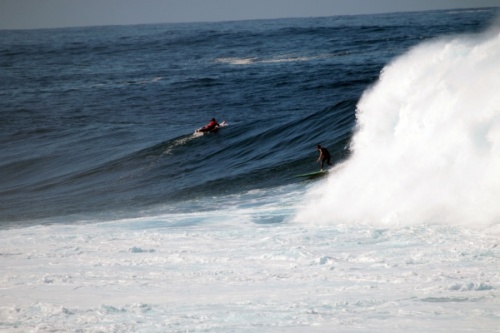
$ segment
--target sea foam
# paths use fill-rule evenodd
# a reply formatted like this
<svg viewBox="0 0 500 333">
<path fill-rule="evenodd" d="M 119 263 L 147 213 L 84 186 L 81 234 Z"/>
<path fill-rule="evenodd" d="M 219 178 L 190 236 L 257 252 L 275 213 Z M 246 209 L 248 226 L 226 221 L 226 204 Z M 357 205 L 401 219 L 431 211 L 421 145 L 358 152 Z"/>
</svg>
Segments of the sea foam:
<svg viewBox="0 0 500 333">
<path fill-rule="evenodd" d="M 374 222 L 390 224 L 440 223 L 487 226 L 497 225 L 500 219 L 500 122 L 500 29 L 493 29 L 481 34 L 444 38 L 423 43 L 396 59 L 384 68 L 377 83 L 364 93 L 357 106 L 357 129 L 351 143 L 352 156 L 348 161 L 334 168 L 329 178 L 310 191 L 307 205 L 297 213 L 296 220 L 321 223 Z"/>
</svg>

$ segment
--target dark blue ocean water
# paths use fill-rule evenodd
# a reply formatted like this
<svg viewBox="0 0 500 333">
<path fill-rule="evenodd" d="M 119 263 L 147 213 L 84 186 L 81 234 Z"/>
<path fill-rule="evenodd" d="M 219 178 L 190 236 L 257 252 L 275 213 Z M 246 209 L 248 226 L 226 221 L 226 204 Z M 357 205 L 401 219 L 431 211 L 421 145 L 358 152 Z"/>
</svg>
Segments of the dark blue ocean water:
<svg viewBox="0 0 500 333">
<path fill-rule="evenodd" d="M 495 9 L 483 9 L 376 15 L 209 23 L 114 26 L 41 30 L 0 31 L 0 221 L 3 227 L 21 226 L 33 223 L 135 216 L 153 207 L 162 206 L 177 212 L 197 210 L 197 206 L 185 202 L 202 202 L 208 198 L 272 189 L 303 181 L 294 175 L 317 170 L 315 144 L 320 143 L 330 149 L 335 164 L 349 157 L 348 145 L 356 124 L 356 105 L 362 94 L 378 79 L 381 69 L 397 56 L 423 41 L 443 36 L 484 31 L 499 12 Z M 200 136 L 192 135 L 195 129 L 207 123 L 212 117 L 230 124 L 217 133 Z"/>
</svg>

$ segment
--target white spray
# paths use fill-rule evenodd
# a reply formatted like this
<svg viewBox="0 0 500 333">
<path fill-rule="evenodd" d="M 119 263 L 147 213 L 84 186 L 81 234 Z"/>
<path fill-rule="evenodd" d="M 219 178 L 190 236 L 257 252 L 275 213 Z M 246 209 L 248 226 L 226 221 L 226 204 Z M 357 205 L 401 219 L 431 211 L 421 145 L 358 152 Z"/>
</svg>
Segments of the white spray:
<svg viewBox="0 0 500 333">
<path fill-rule="evenodd" d="M 352 142 L 352 156 L 347 162 L 335 168 L 329 178 L 307 194 L 308 204 L 296 215 L 295 220 L 311 223 L 379 223 L 405 225 L 420 223 L 442 223 L 487 226 L 500 224 L 500 33 L 498 29 L 484 34 L 436 40 L 419 45 L 384 68 L 377 84 L 364 93 L 358 105 L 357 116 L 358 128 Z"/>
</svg>

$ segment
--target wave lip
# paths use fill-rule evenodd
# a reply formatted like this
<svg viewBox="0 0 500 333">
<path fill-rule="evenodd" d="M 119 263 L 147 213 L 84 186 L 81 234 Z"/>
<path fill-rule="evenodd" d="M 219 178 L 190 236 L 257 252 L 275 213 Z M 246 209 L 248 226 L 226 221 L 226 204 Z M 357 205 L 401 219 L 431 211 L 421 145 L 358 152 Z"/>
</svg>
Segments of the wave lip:
<svg viewBox="0 0 500 333">
<path fill-rule="evenodd" d="M 500 30 L 494 29 L 480 35 L 441 39 L 419 45 L 384 68 L 377 84 L 363 94 L 357 108 L 357 131 L 350 146 L 353 152 L 350 160 L 338 167 L 325 185 L 321 185 L 309 194 L 310 204 L 298 213 L 296 219 L 321 222 L 376 221 L 389 224 L 440 223 L 475 225 L 491 225 L 500 222 L 500 206 L 497 201 L 500 196 L 500 97 L 497 90 L 500 85 Z"/>
</svg>

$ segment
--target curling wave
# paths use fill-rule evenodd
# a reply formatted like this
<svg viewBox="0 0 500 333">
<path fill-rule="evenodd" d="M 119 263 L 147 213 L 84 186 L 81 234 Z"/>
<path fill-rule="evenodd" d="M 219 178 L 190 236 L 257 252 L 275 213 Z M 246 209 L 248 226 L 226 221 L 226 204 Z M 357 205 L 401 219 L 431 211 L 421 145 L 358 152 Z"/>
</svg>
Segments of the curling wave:
<svg viewBox="0 0 500 333">
<path fill-rule="evenodd" d="M 497 90 L 500 85 L 500 29 L 495 29 L 479 35 L 441 39 L 419 45 L 384 68 L 378 82 L 364 94 L 357 106 L 357 131 L 351 143 L 352 155 L 347 162 L 336 167 L 328 181 L 313 189 L 308 195 L 309 204 L 296 215 L 295 220 L 321 223 L 372 222 L 392 224 L 439 223 L 490 226 L 500 222 L 500 206 L 497 201 L 500 196 L 500 95 Z"/>
</svg>

